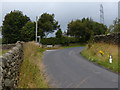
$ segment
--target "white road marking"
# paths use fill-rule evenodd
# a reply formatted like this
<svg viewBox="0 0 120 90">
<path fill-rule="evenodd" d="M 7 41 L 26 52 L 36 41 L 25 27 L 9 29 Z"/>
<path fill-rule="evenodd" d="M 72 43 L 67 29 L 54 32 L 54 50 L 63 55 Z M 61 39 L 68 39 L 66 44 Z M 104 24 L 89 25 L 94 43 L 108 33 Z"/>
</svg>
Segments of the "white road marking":
<svg viewBox="0 0 120 90">
<path fill-rule="evenodd" d="M 55 50 L 45 50 L 48 51 L 57 51 Z"/>
</svg>

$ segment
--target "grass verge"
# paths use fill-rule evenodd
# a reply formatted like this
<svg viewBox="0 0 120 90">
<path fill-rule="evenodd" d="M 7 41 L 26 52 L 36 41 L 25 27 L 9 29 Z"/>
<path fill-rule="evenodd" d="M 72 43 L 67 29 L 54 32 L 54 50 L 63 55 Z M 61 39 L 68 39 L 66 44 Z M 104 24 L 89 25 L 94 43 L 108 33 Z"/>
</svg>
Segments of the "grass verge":
<svg viewBox="0 0 120 90">
<path fill-rule="evenodd" d="M 89 60 L 98 64 L 104 67 L 113 71 L 113 72 L 120 73 L 118 69 L 119 66 L 120 68 L 120 64 L 118 62 L 118 47 L 119 46 L 110 44 L 102 43 L 94 43 L 89 49 L 88 47 L 84 49 L 81 53 L 81 54 Z M 109 63 L 109 60 L 111 54 L 112 56 L 112 63 Z"/>
<path fill-rule="evenodd" d="M 10 49 L 6 49 L 4 50 L 0 49 L 0 56 L 8 52 L 9 50 Z"/>
<path fill-rule="evenodd" d="M 42 62 L 42 57 L 44 49 L 38 47 L 40 46 L 37 45 L 33 42 L 27 42 L 29 43 L 25 43 L 24 46 L 24 52 L 23 61 L 21 66 L 19 79 L 18 88 L 47 88 L 49 87 L 47 82 L 43 73 L 43 68 L 44 70 Z"/>
</svg>

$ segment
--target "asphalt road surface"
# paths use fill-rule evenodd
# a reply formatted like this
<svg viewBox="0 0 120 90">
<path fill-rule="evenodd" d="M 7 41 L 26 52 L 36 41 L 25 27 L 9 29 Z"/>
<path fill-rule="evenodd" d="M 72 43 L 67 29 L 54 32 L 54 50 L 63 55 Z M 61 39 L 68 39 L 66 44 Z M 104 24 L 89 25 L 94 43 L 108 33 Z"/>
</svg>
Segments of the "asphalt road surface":
<svg viewBox="0 0 120 90">
<path fill-rule="evenodd" d="M 84 48 L 82 47 L 77 47 L 73 48 L 70 48 L 58 50 L 49 50 L 45 52 L 44 53 L 44 64 L 46 68 L 46 72 L 50 80 L 49 81 L 51 84 L 52 85 L 57 88 L 118 88 L 118 75 L 105 69 L 90 62 L 80 55 L 80 51 Z"/>
</svg>

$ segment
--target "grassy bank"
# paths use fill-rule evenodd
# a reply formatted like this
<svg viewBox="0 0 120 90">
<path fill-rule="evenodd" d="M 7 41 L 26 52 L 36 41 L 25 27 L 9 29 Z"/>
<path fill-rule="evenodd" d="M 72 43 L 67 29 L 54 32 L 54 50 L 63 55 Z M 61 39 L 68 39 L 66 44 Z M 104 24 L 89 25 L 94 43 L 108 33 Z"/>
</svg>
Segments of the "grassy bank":
<svg viewBox="0 0 120 90">
<path fill-rule="evenodd" d="M 84 49 L 81 53 L 81 54 L 89 60 L 98 64 L 106 68 L 118 73 L 118 67 L 119 65 L 120 67 L 120 63 L 118 66 L 118 46 L 116 45 L 109 44 L 103 43 L 94 43 L 89 49 L 88 47 Z M 111 54 L 112 56 L 112 61 L 114 62 L 110 63 L 109 64 L 109 60 Z"/>
<path fill-rule="evenodd" d="M 24 58 L 23 62 L 21 66 L 20 74 L 19 79 L 20 77 L 19 81 L 18 88 L 47 88 L 49 87 L 47 81 L 46 83 L 45 77 L 43 73 L 43 69 L 44 69 L 42 62 L 42 54 L 44 50 L 44 49 L 39 48 L 34 42 L 28 42 L 30 43 L 25 43 L 24 46 L 24 55 L 23 59 Z"/>
</svg>

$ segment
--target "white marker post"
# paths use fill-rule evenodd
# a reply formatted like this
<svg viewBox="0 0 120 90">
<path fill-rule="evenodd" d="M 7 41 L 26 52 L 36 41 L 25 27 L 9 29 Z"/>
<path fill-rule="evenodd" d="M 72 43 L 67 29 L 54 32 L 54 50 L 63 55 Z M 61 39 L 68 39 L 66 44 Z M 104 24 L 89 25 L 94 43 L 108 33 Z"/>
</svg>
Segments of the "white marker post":
<svg viewBox="0 0 120 90">
<path fill-rule="evenodd" d="M 110 55 L 109 62 L 110 63 L 112 63 L 112 55 Z"/>
</svg>

